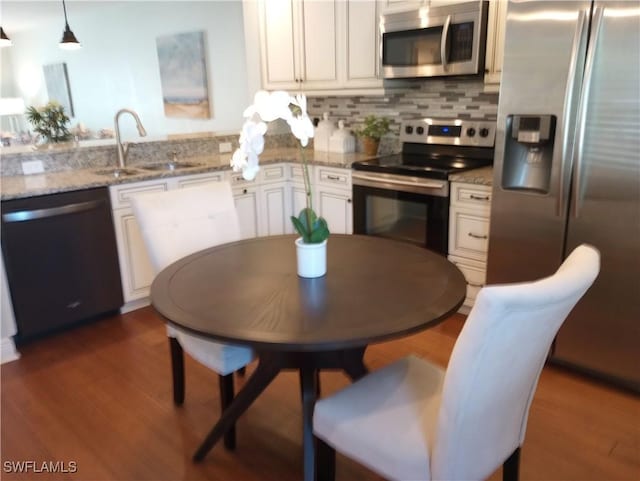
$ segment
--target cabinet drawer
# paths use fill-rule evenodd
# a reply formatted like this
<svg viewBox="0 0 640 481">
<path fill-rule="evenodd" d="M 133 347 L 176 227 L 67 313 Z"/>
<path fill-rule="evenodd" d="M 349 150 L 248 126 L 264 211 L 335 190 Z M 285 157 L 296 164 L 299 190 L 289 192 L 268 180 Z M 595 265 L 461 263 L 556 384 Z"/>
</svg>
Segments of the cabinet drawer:
<svg viewBox="0 0 640 481">
<path fill-rule="evenodd" d="M 457 183 L 454 181 L 451 185 L 451 205 L 476 209 L 478 213 L 484 214 L 488 217 L 490 213 L 491 194 L 491 188 L 487 186 L 472 184 Z"/>
<path fill-rule="evenodd" d="M 303 170 L 302 164 L 288 164 L 289 172 L 289 177 L 293 182 L 298 183 L 304 183 Z M 314 170 L 312 165 L 308 165 L 310 179 L 313 179 Z"/>
<path fill-rule="evenodd" d="M 170 189 L 170 179 L 165 179 L 161 180 L 156 180 L 140 182 L 129 184 L 114 185 L 109 188 L 112 207 L 114 209 L 125 207 L 130 207 L 131 203 L 130 202 L 132 196 L 142 193 L 151 192 L 165 191 Z"/>
<path fill-rule="evenodd" d="M 275 165 L 270 165 L 262 167 L 261 171 L 262 177 L 263 182 L 271 182 L 282 181 L 286 180 L 287 176 L 286 169 L 284 164 L 277 164 Z"/>
<path fill-rule="evenodd" d="M 242 172 L 227 171 L 226 180 L 230 183 L 232 188 L 237 187 L 249 185 L 253 185 L 254 183 L 259 181 L 260 171 L 255 179 L 250 181 L 243 178 Z"/>
<path fill-rule="evenodd" d="M 476 262 L 460 258 L 453 256 L 449 256 L 449 260 L 457 266 L 463 274 L 467 283 L 466 296 L 464 305 L 471 307 L 472 306 L 479 291 L 486 283 L 486 264 L 482 262 Z"/>
<path fill-rule="evenodd" d="M 489 223 L 488 218 L 478 215 L 473 210 L 451 207 L 450 212 L 449 253 L 453 255 L 458 255 L 482 261 L 485 261 L 488 247 Z"/>
<path fill-rule="evenodd" d="M 351 184 L 351 174 L 350 170 L 344 169 L 329 168 L 320 166 L 316 168 L 317 174 L 316 179 L 319 185 L 323 185 L 334 188 L 350 188 Z"/>
<path fill-rule="evenodd" d="M 204 184 L 211 182 L 220 182 L 224 180 L 224 171 L 219 172 L 203 174 L 199 174 L 187 176 L 177 178 L 177 187 L 180 188 Z"/>
</svg>

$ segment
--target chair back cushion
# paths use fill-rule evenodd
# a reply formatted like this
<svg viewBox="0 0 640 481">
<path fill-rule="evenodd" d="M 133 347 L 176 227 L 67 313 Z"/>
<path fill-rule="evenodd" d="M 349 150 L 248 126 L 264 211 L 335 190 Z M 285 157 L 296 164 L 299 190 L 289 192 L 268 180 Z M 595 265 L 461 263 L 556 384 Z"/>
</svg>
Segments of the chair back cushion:
<svg viewBox="0 0 640 481">
<path fill-rule="evenodd" d="M 554 275 L 534 282 L 489 286 L 481 290 L 461 332 L 451 356 L 445 377 L 431 464 L 432 479 L 445 480 L 473 480 L 486 479 L 523 442 L 528 412 L 543 365 L 555 335 L 568 314 L 597 277 L 599 270 L 599 252 L 591 246 L 582 245 L 575 249 Z"/>
<path fill-rule="evenodd" d="M 167 191 L 140 194 L 132 198 L 132 207 L 137 220 L 154 269 L 156 273 L 176 260 L 203 249 L 217 245 L 238 240 L 240 236 L 239 224 L 231 189 L 228 182 L 213 183 Z"/>
</svg>

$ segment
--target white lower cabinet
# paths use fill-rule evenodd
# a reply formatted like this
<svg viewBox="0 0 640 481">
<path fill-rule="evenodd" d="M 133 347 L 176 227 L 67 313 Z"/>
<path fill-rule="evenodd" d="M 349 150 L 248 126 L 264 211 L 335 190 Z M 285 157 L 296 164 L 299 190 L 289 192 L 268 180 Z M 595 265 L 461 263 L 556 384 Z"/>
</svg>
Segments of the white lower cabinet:
<svg viewBox="0 0 640 481">
<path fill-rule="evenodd" d="M 261 227 L 261 235 L 267 236 L 280 235 L 287 233 L 287 225 L 291 223 L 287 212 L 287 193 L 286 184 L 282 183 L 270 184 L 264 185 L 259 188 Z"/>
<path fill-rule="evenodd" d="M 264 236 L 280 235 L 292 232 L 287 228 L 291 223 L 289 217 L 290 204 L 288 187 L 288 164 L 271 164 L 263 167 L 260 172 L 259 203 L 259 212 L 258 214 L 260 225 L 259 235 Z"/>
<path fill-rule="evenodd" d="M 133 214 L 130 201 L 131 196 L 147 192 L 165 191 L 170 189 L 170 179 L 165 179 L 128 184 L 115 185 L 110 187 L 110 191 L 113 219 L 117 244 L 123 294 L 125 304 L 122 313 L 148 303 L 149 288 L 154 277 L 154 270 L 150 260 L 137 222 Z"/>
<path fill-rule="evenodd" d="M 352 198 L 351 175 L 351 171 L 347 169 L 319 166 L 316 169 L 316 180 L 315 184 L 317 187 L 316 194 L 318 209 L 318 215 L 324 217 L 327 222 L 330 232 L 338 234 L 352 234 L 353 230 Z"/>
<path fill-rule="evenodd" d="M 130 197 L 137 194 L 182 188 L 225 180 L 230 182 L 239 219 L 242 238 L 277 235 L 295 233 L 289 216 L 297 216 L 306 203 L 306 198 L 301 164 L 281 164 L 263 165 L 255 181 L 246 181 L 239 172 L 221 171 L 111 186 L 110 191 L 125 304 L 122 313 L 148 304 L 149 289 L 154 277 L 154 270 L 149 259 L 140 230 L 131 208 Z M 329 168 L 309 166 L 309 173 L 312 184 L 314 205 L 317 213 L 327 219 L 331 233 L 352 233 L 351 190 L 350 170 L 345 168 Z"/>
<path fill-rule="evenodd" d="M 259 188 L 254 186 L 247 187 L 238 187 L 233 189 L 233 194 L 239 221 L 241 239 L 259 237 L 261 229 L 259 223 Z"/>
<path fill-rule="evenodd" d="M 467 281 L 467 294 L 461 311 L 466 312 L 473 306 L 477 294 L 486 281 L 486 263 L 488 242 L 491 190 L 490 186 L 452 182 L 451 187 L 450 213 L 449 224 L 449 260 L 458 266 Z"/>
</svg>

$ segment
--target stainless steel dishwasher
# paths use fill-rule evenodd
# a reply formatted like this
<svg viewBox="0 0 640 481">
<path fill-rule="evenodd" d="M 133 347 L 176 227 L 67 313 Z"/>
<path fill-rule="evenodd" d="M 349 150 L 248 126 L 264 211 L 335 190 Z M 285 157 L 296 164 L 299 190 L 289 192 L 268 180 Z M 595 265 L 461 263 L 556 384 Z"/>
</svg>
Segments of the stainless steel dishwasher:
<svg viewBox="0 0 640 481">
<path fill-rule="evenodd" d="M 2 249 L 18 331 L 16 341 L 21 342 L 53 332 L 119 309 L 123 303 L 118 257 L 108 189 L 104 187 L 7 201 L 1 203 L 2 223 Z"/>
</svg>

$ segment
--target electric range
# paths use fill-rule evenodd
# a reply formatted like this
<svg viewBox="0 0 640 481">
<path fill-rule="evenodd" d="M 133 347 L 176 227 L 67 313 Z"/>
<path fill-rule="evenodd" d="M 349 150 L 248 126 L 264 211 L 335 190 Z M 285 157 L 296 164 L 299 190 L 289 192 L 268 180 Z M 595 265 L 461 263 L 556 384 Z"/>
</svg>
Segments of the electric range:
<svg viewBox="0 0 640 481">
<path fill-rule="evenodd" d="M 449 175 L 490 165 L 493 161 L 496 123 L 491 121 L 452 119 L 425 119 L 403 121 L 401 127 L 400 139 L 402 143 L 401 153 L 352 163 L 353 207 L 354 233 L 359 234 L 384 236 L 420 245 L 446 255 L 448 247 L 449 193 Z"/>
</svg>

